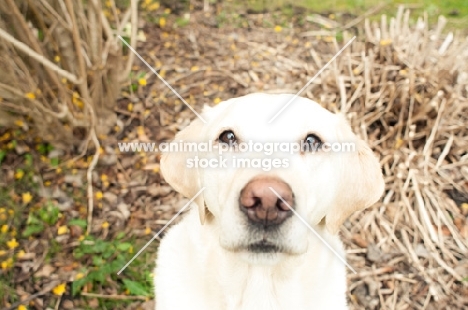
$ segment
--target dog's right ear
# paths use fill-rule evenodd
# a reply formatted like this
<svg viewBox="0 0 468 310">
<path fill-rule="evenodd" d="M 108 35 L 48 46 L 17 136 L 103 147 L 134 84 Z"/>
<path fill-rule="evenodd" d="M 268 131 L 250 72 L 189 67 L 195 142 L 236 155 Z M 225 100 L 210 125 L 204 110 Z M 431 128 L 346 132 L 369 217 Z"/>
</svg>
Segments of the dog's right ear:
<svg viewBox="0 0 468 310">
<path fill-rule="evenodd" d="M 176 152 L 164 152 L 162 155 L 160 165 L 161 172 L 165 180 L 177 191 L 186 197 L 190 199 L 197 194 L 201 187 L 198 170 L 196 167 L 187 168 L 187 160 L 193 158 L 197 155 L 196 151 L 192 152 L 184 152 L 180 150 Z M 196 143 L 201 142 L 200 134 L 202 131 L 204 124 L 199 118 L 196 118 L 185 128 L 175 136 L 174 142 L 180 145 L 179 141 Z M 194 201 L 197 204 L 201 223 L 204 224 L 206 211 L 204 202 L 203 193 L 200 193 Z"/>
<path fill-rule="evenodd" d="M 340 170 L 339 194 L 332 208 L 326 216 L 326 225 L 328 229 L 332 234 L 336 234 L 343 223 L 352 213 L 369 207 L 380 199 L 385 189 L 385 185 L 380 164 L 378 159 L 374 154 L 366 142 L 355 136 L 344 116 L 339 115 L 339 125 L 342 142 L 353 142 L 355 146 L 355 150 L 351 152 L 345 152 L 341 154 L 336 154 L 338 160 L 335 167 Z"/>
</svg>

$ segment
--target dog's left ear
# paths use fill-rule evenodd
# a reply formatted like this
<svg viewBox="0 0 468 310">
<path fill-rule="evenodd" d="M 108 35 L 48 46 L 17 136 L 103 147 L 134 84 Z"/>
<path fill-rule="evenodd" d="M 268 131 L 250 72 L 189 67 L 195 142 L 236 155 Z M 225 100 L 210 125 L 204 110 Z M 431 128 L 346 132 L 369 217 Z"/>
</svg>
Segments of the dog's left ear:
<svg viewBox="0 0 468 310">
<path fill-rule="evenodd" d="M 163 153 L 161 159 L 161 172 L 165 180 L 177 191 L 186 197 L 191 198 L 196 195 L 201 188 L 199 173 L 196 167 L 187 168 L 187 160 L 192 159 L 198 154 L 195 152 L 171 152 Z M 201 133 L 205 124 L 198 118 L 192 121 L 189 126 L 186 127 L 175 136 L 174 141 L 176 144 L 180 141 L 191 143 L 192 141 L 196 143 L 201 142 Z M 204 225 L 207 210 L 206 209 L 204 199 L 204 193 L 200 193 L 194 201 L 198 206 L 200 221 Z M 204 112 L 210 108 L 205 107 Z"/>
<path fill-rule="evenodd" d="M 333 154 L 333 156 L 339 156 L 338 161 L 338 166 L 340 177 L 337 194 L 337 199 L 325 218 L 327 228 L 331 233 L 336 234 L 343 223 L 350 215 L 356 211 L 363 210 L 378 201 L 384 191 L 385 185 L 380 164 L 377 158 L 365 141 L 358 138 L 352 133 L 351 129 L 346 120 L 343 116 L 339 116 L 341 142 L 349 142 L 353 141 L 355 145 L 355 150 L 351 152 L 344 152 L 340 154 Z"/>
</svg>

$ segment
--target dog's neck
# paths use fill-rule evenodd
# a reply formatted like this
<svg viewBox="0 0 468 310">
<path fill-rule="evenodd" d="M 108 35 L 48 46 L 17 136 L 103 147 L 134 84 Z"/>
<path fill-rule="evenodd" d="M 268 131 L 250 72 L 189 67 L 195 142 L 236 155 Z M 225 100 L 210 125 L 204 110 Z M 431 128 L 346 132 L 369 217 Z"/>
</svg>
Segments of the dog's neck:
<svg viewBox="0 0 468 310">
<path fill-rule="evenodd" d="M 291 257 L 286 257 L 274 265 L 268 265 L 252 264 L 239 258 L 238 254 L 224 250 L 211 252 L 206 259 L 213 260 L 213 263 L 206 265 L 215 266 L 216 269 L 207 271 L 206 284 L 209 291 L 219 292 L 221 299 L 225 300 L 227 307 L 224 309 L 281 309 L 285 307 L 279 307 L 279 300 L 284 299 L 279 297 L 282 294 L 288 294 L 292 295 L 303 290 L 303 288 L 296 287 L 299 283 L 303 283 L 297 279 L 303 276 L 299 271 L 298 265 L 304 264 L 305 256 Z"/>
</svg>

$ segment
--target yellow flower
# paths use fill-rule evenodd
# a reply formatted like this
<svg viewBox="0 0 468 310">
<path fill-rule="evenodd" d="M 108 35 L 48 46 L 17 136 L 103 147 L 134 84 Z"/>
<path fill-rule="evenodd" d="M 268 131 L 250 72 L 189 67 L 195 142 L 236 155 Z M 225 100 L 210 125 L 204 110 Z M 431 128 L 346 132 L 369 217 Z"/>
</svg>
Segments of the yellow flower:
<svg viewBox="0 0 468 310">
<path fill-rule="evenodd" d="M 32 199 L 32 195 L 28 192 L 24 193 L 22 195 L 22 200 L 24 204 L 28 204 Z"/>
<path fill-rule="evenodd" d="M 106 221 L 101 224 L 102 228 L 106 229 L 107 228 L 109 227 L 109 223 Z"/>
<path fill-rule="evenodd" d="M 464 211 L 468 211 L 468 203 L 462 203 L 461 206 L 462 210 Z"/>
<path fill-rule="evenodd" d="M 278 25 L 277 24 L 274 28 L 274 31 L 277 32 L 281 32 L 282 31 L 282 27 Z"/>
<path fill-rule="evenodd" d="M 19 305 L 17 309 L 18 310 L 27 310 L 27 307 L 23 305 Z"/>
<path fill-rule="evenodd" d="M 151 229 L 148 227 L 146 227 L 145 232 L 146 235 L 149 235 L 151 233 Z"/>
<path fill-rule="evenodd" d="M 5 134 L 0 137 L 0 141 L 5 141 L 10 139 L 11 135 L 9 132 L 6 132 Z"/>
<path fill-rule="evenodd" d="M 19 258 L 22 258 L 25 254 L 24 250 L 20 250 L 17 254 L 18 259 Z"/>
<path fill-rule="evenodd" d="M 145 130 L 144 126 L 138 126 L 137 129 L 137 134 L 139 137 L 144 136 L 145 136 Z"/>
<path fill-rule="evenodd" d="M 392 42 L 392 40 L 391 39 L 387 39 L 385 40 L 381 40 L 380 43 L 381 46 L 386 46 L 391 44 Z"/>
<path fill-rule="evenodd" d="M 166 23 L 166 19 L 163 17 L 161 17 L 159 21 L 160 28 L 161 28 L 165 27 Z"/>
<path fill-rule="evenodd" d="M 35 94 L 31 92 L 27 93 L 26 92 L 25 97 L 32 100 L 36 98 Z"/>
<path fill-rule="evenodd" d="M 9 241 L 7 241 L 7 245 L 10 249 L 14 249 L 19 246 L 19 244 L 14 237 L 13 239 L 12 239 Z"/>
<path fill-rule="evenodd" d="M 403 145 L 404 141 L 402 139 L 398 139 L 395 141 L 394 148 L 394 149 L 398 149 Z"/>
<path fill-rule="evenodd" d="M 19 180 L 20 179 L 22 179 L 24 175 L 24 171 L 19 169 L 20 170 L 17 170 L 15 174 L 15 178 Z"/>
<path fill-rule="evenodd" d="M 147 84 L 147 82 L 145 78 L 140 78 L 138 81 L 139 85 L 144 86 L 148 85 Z"/>
<path fill-rule="evenodd" d="M 11 257 L 9 258 L 5 261 L 4 261 L 0 264 L 2 269 L 5 270 L 11 268 L 13 265 L 13 260 Z"/>
<path fill-rule="evenodd" d="M 0 230 L 2 233 L 6 233 L 7 232 L 9 227 L 7 226 L 9 225 L 2 225 L 1 229 Z"/>
<path fill-rule="evenodd" d="M 221 99 L 218 97 L 214 99 L 214 103 L 217 104 L 221 102 Z"/>
<path fill-rule="evenodd" d="M 129 103 L 127 107 L 127 110 L 131 112 L 133 111 L 133 103 Z"/>
<path fill-rule="evenodd" d="M 24 124 L 25 123 L 21 120 L 17 120 L 13 123 L 15 123 L 15 125 L 19 126 L 17 127 L 22 127 Z"/>
<path fill-rule="evenodd" d="M 57 55 L 54 57 L 54 61 L 58 63 L 58 61 L 59 63 L 61 59 L 59 55 Z"/>
<path fill-rule="evenodd" d="M 75 281 L 83 278 L 84 276 L 84 274 L 82 273 L 77 273 L 75 276 L 75 280 L 74 278 Z"/>
<path fill-rule="evenodd" d="M 128 253 L 132 254 L 134 252 L 133 247 L 134 246 L 130 246 L 129 250 L 128 248 Z"/>
<path fill-rule="evenodd" d="M 85 238 L 84 234 L 83 236 L 82 234 L 78 239 L 79 241 L 83 241 Z"/>
<path fill-rule="evenodd" d="M 59 296 L 63 295 L 63 294 L 66 290 L 66 285 L 67 284 L 63 283 L 58 285 L 51 291 L 56 295 Z"/>
<path fill-rule="evenodd" d="M 65 225 L 61 226 L 59 226 L 57 232 L 58 235 L 62 235 L 67 233 L 68 231 L 68 227 Z"/>
<path fill-rule="evenodd" d="M 72 97 L 72 101 L 74 105 L 81 109 L 83 109 L 84 105 L 83 101 L 80 98 L 80 96 L 78 92 L 73 92 Z"/>
<path fill-rule="evenodd" d="M 166 14 L 170 14 L 171 13 L 171 9 L 167 8 L 164 10 L 165 15 Z"/>
<path fill-rule="evenodd" d="M 149 11 L 153 11 L 158 9 L 160 6 L 159 2 L 158 2 L 151 4 L 148 8 Z"/>
<path fill-rule="evenodd" d="M 96 195 L 96 199 L 101 200 L 103 198 L 103 194 L 102 191 L 98 191 L 97 193 L 96 191 L 95 197 Z"/>
</svg>

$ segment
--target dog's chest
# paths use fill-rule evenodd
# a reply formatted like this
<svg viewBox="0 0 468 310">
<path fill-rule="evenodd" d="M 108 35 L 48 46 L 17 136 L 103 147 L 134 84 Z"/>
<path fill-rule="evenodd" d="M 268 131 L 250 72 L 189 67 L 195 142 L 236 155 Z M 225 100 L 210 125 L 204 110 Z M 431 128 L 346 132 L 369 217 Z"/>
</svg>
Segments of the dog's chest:
<svg viewBox="0 0 468 310">
<path fill-rule="evenodd" d="M 300 281 L 294 276 L 284 280 L 278 279 L 269 268 L 260 268 L 244 272 L 240 272 L 229 279 L 223 279 L 222 287 L 224 302 L 226 310 L 248 310 L 267 309 L 271 310 L 290 309 L 304 309 L 304 301 L 301 297 L 304 288 L 299 285 Z M 237 281 L 237 277 L 243 274 L 243 281 Z"/>
</svg>

